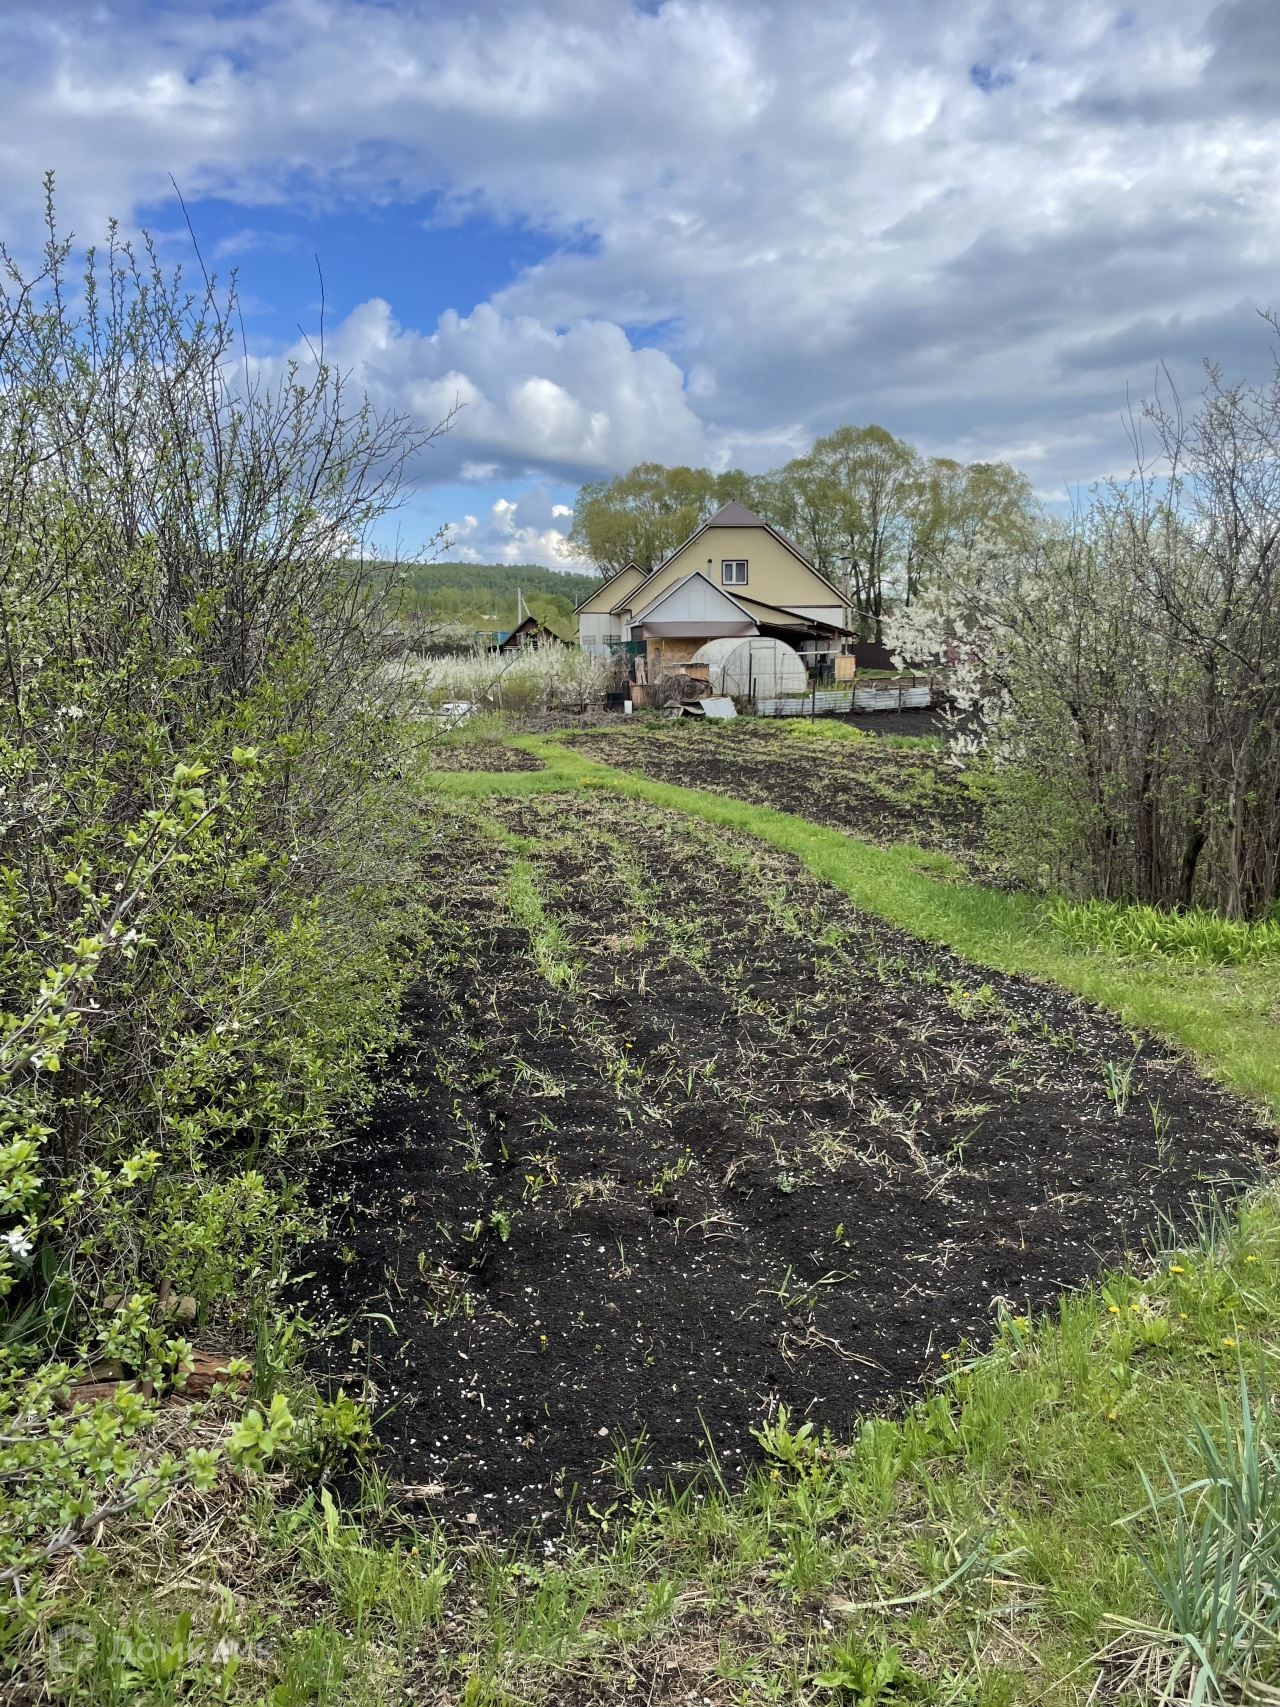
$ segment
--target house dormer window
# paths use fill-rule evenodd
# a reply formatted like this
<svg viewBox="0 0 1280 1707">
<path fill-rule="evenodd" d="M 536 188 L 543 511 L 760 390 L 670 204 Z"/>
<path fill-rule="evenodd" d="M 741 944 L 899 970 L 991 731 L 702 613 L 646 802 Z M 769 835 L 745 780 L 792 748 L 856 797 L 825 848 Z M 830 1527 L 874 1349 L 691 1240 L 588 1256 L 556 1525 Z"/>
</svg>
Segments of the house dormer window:
<svg viewBox="0 0 1280 1707">
<path fill-rule="evenodd" d="M 745 586 L 748 581 L 748 560 L 722 560 L 722 585 L 729 586 Z"/>
</svg>

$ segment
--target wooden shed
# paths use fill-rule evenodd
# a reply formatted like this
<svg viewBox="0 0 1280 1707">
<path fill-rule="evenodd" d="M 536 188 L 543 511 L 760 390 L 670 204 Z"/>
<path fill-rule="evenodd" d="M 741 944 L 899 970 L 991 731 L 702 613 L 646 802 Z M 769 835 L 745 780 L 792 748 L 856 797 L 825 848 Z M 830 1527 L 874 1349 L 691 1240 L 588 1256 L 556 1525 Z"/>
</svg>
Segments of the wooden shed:
<svg viewBox="0 0 1280 1707">
<path fill-rule="evenodd" d="M 548 644 L 565 645 L 564 639 L 534 616 L 530 615 L 499 642 L 498 651 L 504 653 L 518 651 L 528 647 L 538 647 Z"/>
</svg>

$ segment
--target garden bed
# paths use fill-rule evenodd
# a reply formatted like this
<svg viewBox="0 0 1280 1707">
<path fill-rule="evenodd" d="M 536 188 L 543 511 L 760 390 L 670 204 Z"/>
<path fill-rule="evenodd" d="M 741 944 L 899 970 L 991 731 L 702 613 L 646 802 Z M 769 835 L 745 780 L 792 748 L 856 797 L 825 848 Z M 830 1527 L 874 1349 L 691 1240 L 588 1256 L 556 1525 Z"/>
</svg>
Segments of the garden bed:
<svg viewBox="0 0 1280 1707">
<path fill-rule="evenodd" d="M 668 783 L 730 795 L 755 804 L 765 805 L 878 842 L 910 841 L 955 855 L 972 871 L 985 871 L 981 855 L 981 800 L 940 749 L 895 746 L 873 739 L 844 738 L 835 719 L 811 728 L 743 718 L 721 726 L 684 720 L 667 725 L 637 724 L 616 729 L 566 733 L 558 739 L 578 754 Z M 932 724 L 919 714 L 892 718 L 894 724 L 909 722 L 919 733 L 931 733 Z"/>
<path fill-rule="evenodd" d="M 440 772 L 494 772 L 537 771 L 545 768 L 544 761 L 534 754 L 498 741 L 482 740 L 469 741 L 455 738 L 437 743 L 430 750 L 429 769 Z"/>
<path fill-rule="evenodd" d="M 1056 989 L 984 971 L 867 917 L 781 852 L 637 802 L 595 793 L 533 796 L 441 816 L 423 861 L 439 910 L 440 973 L 412 997 L 413 1032 L 367 1125 L 334 1154 L 316 1188 L 348 1195 L 309 1263 L 308 1301 L 333 1330 L 320 1362 L 334 1380 L 373 1376 L 385 1414 L 379 1430 L 392 1480 L 438 1514 L 486 1530 L 560 1526 L 567 1501 L 604 1513 L 617 1491 L 616 1444 L 644 1440 L 624 1476 L 685 1476 L 714 1453 L 727 1480 L 757 1454 L 751 1431 L 781 1406 L 839 1434 L 989 1334 L 998 1311 L 1036 1311 L 1142 1241 L 1165 1215 L 1185 1223 L 1195 1199 L 1253 1177 L 1275 1139 L 1238 1100 L 1204 1082 L 1169 1052 Z"/>
</svg>

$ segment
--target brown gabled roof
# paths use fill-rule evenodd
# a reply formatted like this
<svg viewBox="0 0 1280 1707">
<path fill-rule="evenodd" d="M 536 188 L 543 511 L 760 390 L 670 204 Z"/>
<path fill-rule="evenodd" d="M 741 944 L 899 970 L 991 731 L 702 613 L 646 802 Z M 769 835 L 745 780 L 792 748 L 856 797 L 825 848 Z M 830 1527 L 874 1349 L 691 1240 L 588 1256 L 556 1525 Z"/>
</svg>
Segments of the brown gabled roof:
<svg viewBox="0 0 1280 1707">
<path fill-rule="evenodd" d="M 510 631 L 498 644 L 498 650 L 502 650 L 523 634 L 530 633 L 543 635 L 565 644 L 562 636 L 558 634 L 534 614 L 530 613 L 516 628 Z"/>
<path fill-rule="evenodd" d="M 743 504 L 735 500 L 726 504 L 703 525 L 707 527 L 725 527 L 756 526 L 765 527 L 769 525 L 751 511 Z"/>
<path fill-rule="evenodd" d="M 817 619 L 788 607 L 767 604 L 741 594 L 737 602 L 750 611 L 757 622 L 777 627 L 793 628 L 802 635 L 811 633 L 815 627 L 825 631 L 843 634 L 854 634 L 859 631 L 825 618 Z"/>
</svg>

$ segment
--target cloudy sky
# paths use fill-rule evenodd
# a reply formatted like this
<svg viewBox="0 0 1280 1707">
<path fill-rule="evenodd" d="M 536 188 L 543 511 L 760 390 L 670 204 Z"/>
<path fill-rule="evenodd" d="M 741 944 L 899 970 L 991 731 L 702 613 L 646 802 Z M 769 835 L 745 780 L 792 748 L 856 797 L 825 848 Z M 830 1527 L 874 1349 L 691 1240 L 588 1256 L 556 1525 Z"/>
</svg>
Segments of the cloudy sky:
<svg viewBox="0 0 1280 1707">
<path fill-rule="evenodd" d="M 41 171 L 56 169 L 63 221 L 89 239 L 110 215 L 157 232 L 176 257 L 186 236 L 169 177 L 179 184 L 207 260 L 239 273 L 254 348 L 277 357 L 318 325 L 320 259 L 331 345 L 375 397 L 432 421 L 456 399 L 465 404 L 453 433 L 425 456 L 399 532 L 410 548 L 443 519 L 471 559 L 555 562 L 576 484 L 648 459 L 768 468 L 840 421 L 877 421 L 935 453 L 1014 460 L 1048 496 L 1128 466 L 1124 403 L 1152 391 L 1160 362 L 1193 394 L 1204 357 L 1249 376 L 1270 359 L 1258 308 L 1280 304 L 1280 4 L 1275 0 L 1132 0 L 1128 5 L 1051 0 L 707 0 L 550 0 L 543 5 L 484 0 L 117 0 L 4 0 L 0 54 L 0 230 L 20 253 L 37 238 Z"/>
</svg>

